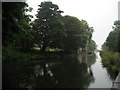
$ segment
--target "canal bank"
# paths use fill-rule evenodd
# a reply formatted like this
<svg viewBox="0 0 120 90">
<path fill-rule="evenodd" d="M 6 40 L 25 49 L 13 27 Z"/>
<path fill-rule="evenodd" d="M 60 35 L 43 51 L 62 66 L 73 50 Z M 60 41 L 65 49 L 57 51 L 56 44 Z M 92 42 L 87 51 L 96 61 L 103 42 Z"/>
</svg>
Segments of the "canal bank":
<svg viewBox="0 0 120 90">
<path fill-rule="evenodd" d="M 32 88 L 89 88 L 87 89 L 94 88 L 111 88 L 112 84 L 112 82 L 107 73 L 107 69 L 102 67 L 101 59 L 98 52 L 97 53 L 89 55 L 90 54 L 81 55 L 80 53 L 78 56 L 68 55 L 63 58 L 48 58 L 44 60 L 42 59 L 38 60 L 34 60 L 23 62 L 15 62 L 15 61 L 10 64 L 4 64 L 3 67 L 4 68 L 3 77 L 5 81 L 3 82 L 5 86 L 3 87 L 9 87 Z M 14 67 L 14 71 L 13 69 Z"/>
<path fill-rule="evenodd" d="M 119 90 L 120 90 L 120 71 L 119 73 L 114 82 L 113 81 L 112 89 L 115 88 Z"/>
</svg>

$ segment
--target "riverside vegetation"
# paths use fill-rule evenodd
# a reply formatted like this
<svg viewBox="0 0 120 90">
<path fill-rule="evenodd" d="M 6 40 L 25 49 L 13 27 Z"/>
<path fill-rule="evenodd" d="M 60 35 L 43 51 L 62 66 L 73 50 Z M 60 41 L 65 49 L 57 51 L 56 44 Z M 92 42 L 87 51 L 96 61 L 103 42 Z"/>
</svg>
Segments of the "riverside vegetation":
<svg viewBox="0 0 120 90">
<path fill-rule="evenodd" d="M 114 80 L 118 74 L 119 71 L 120 73 L 120 54 L 118 53 L 110 52 L 100 51 L 100 54 L 102 58 L 102 62 L 104 67 L 106 67 L 109 74 L 112 80 Z"/>
<path fill-rule="evenodd" d="M 68 60 L 75 59 L 76 61 L 77 50 L 81 48 L 83 51 L 87 47 L 88 47 L 90 51 L 94 51 L 96 49 L 96 45 L 94 41 L 90 38 L 92 38 L 93 28 L 89 26 L 89 24 L 84 20 L 80 20 L 76 17 L 67 15 L 66 16 L 62 16 L 63 11 L 59 10 L 59 7 L 55 4 L 49 1 L 45 2 L 43 2 L 39 5 L 38 12 L 36 15 L 36 19 L 32 20 L 33 16 L 28 14 L 27 12 L 31 12 L 33 9 L 29 7 L 27 3 L 23 2 L 3 2 L 2 5 L 2 30 L 3 28 L 2 35 L 2 56 L 3 76 L 3 88 L 7 88 L 14 87 L 18 88 L 23 87 L 23 88 L 28 87 L 25 83 L 26 81 L 28 86 L 31 82 L 32 84 L 32 78 L 30 73 L 33 71 L 33 66 L 34 66 L 39 63 L 43 63 L 43 69 L 45 66 L 45 62 L 52 62 L 62 60 Z M 88 73 L 86 68 L 84 72 Z M 88 78 L 89 83 L 92 80 Z M 80 67 L 79 64 L 77 68 Z M 67 65 L 66 63 L 65 66 Z"/>
<path fill-rule="evenodd" d="M 110 77 L 114 80 L 118 74 L 119 71 L 120 73 L 120 46 L 119 48 L 120 44 L 120 20 L 114 22 L 113 31 L 110 32 L 106 40 L 102 46 L 102 50 L 100 52 L 100 56 L 101 54 L 103 66 L 107 68 L 108 72 L 110 75 Z"/>
</svg>

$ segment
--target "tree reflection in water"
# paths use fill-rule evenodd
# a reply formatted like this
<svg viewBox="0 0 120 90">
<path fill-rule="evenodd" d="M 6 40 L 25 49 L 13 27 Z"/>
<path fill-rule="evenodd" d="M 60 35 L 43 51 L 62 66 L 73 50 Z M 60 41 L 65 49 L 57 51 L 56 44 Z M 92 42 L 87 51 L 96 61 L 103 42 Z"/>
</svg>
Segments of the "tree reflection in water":
<svg viewBox="0 0 120 90">
<path fill-rule="evenodd" d="M 94 78 L 93 73 L 91 69 L 91 65 L 95 63 L 95 55 L 78 55 L 78 57 L 74 58 L 65 58 L 65 60 L 54 60 L 50 62 L 49 60 L 46 60 L 39 63 L 30 65 L 25 65 L 27 66 L 20 64 L 22 65 L 16 66 L 18 65 L 11 65 L 6 67 L 10 70 L 11 68 L 11 71 L 5 70 L 4 73 L 4 81 L 3 86 L 6 85 L 6 82 L 9 81 L 9 83 L 7 83 L 8 86 L 6 87 L 14 87 L 31 88 L 85 88 L 89 87 L 90 83 L 94 82 Z M 12 71 L 13 67 L 14 69 L 14 71 Z M 9 75 L 8 77 L 6 76 Z M 5 66 L 4 67 L 5 69 Z"/>
<path fill-rule="evenodd" d="M 53 88 L 51 87 L 58 88 L 86 88 L 91 84 L 89 83 L 93 83 L 94 81 L 93 73 L 91 69 L 91 65 L 95 63 L 95 55 L 78 55 L 78 59 L 75 60 L 71 58 L 71 59 L 64 61 L 62 60 L 58 62 L 46 63 L 42 63 L 38 66 L 42 67 L 43 71 L 46 74 L 42 75 L 44 76 L 40 75 L 38 77 L 34 77 L 36 78 L 34 82 L 35 83 L 33 87 L 42 88 Z M 41 72 L 41 70 L 38 71 Z"/>
</svg>

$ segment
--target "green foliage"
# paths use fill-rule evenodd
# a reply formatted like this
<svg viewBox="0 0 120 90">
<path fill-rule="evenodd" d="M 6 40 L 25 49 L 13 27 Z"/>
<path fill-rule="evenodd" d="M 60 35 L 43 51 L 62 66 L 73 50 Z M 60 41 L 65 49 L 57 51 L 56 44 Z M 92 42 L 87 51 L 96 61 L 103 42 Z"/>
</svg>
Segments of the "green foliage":
<svg viewBox="0 0 120 90">
<path fill-rule="evenodd" d="M 53 51 L 49 51 L 45 53 L 40 53 L 35 50 L 36 51 L 32 51 L 28 53 L 29 52 L 25 53 L 27 52 L 22 52 L 14 50 L 14 48 L 10 47 L 3 47 L 2 54 L 2 61 L 3 65 L 6 64 L 10 64 L 14 62 L 14 63 L 18 63 L 21 64 L 19 63 L 24 62 L 24 64 L 32 63 L 30 64 L 34 63 L 33 64 L 38 62 L 39 60 L 41 62 L 42 59 L 47 60 L 48 58 L 51 59 L 55 59 L 53 58 L 57 59 L 61 58 L 61 55 L 62 57 L 64 53 L 62 52 L 59 51 L 61 50 L 56 51 L 58 50 Z"/>
<path fill-rule="evenodd" d="M 90 27 L 88 23 L 86 22 L 88 21 L 82 20 L 81 21 L 83 25 L 82 28 L 84 31 L 85 36 L 87 39 L 87 43 L 90 42 L 91 38 L 92 38 L 92 34 L 94 31 L 93 27 Z"/>
<path fill-rule="evenodd" d="M 62 48 L 62 43 L 64 39 L 65 36 L 64 31 L 65 33 L 63 26 L 62 17 L 61 15 L 62 11 L 60 11 L 58 6 L 49 1 L 47 2 L 42 2 L 41 5 L 39 5 L 38 11 L 37 18 L 34 22 L 33 27 L 35 34 L 35 43 L 39 45 L 40 49 L 41 47 L 44 52 L 47 47 L 52 48 Z"/>
<path fill-rule="evenodd" d="M 103 45 L 102 48 L 104 50 L 115 52 L 120 52 L 120 46 L 119 48 L 120 42 L 120 21 L 115 21 L 114 24 L 113 31 L 110 32 L 108 37 L 107 37 L 106 41 Z"/>
<path fill-rule="evenodd" d="M 76 50 L 80 48 L 80 47 L 85 48 L 87 43 L 89 42 L 92 36 L 93 30 L 92 26 L 91 28 L 85 20 L 81 20 L 81 22 L 78 18 L 70 16 L 63 16 L 61 15 L 62 11 L 60 11 L 58 6 L 49 1 L 45 2 L 42 2 L 38 9 L 38 14 L 36 15 L 37 19 L 33 22 L 33 27 L 35 39 L 35 43 L 44 51 L 47 49 L 45 48 L 62 49 L 66 51 Z"/>
<path fill-rule="evenodd" d="M 17 3 L 19 2 L 12 3 L 14 2 L 8 3 L 6 2 L 2 4 L 3 6 L 3 10 L 2 14 L 3 18 L 3 33 L 2 31 L 3 39 L 3 60 L 7 60 L 8 57 L 10 61 L 11 60 L 28 59 L 30 59 L 32 58 L 29 54 L 28 57 L 26 53 L 21 53 L 21 51 L 27 52 L 25 51 L 30 51 L 34 44 L 36 44 L 44 51 L 48 49 L 59 51 L 70 51 L 79 49 L 81 46 L 82 48 L 86 47 L 86 45 L 90 40 L 92 36 L 93 28 L 89 27 L 88 23 L 84 20 L 81 20 L 81 22 L 78 18 L 70 16 L 63 16 L 60 14 L 64 11 L 60 11 L 58 6 L 49 1 L 47 2 L 42 2 L 38 9 L 38 14 L 36 15 L 37 19 L 34 20 L 36 21 L 31 22 L 31 20 L 32 16 L 25 13 L 32 11 L 32 8 L 28 7 L 28 6 L 26 3 L 22 2 Z"/>
<path fill-rule="evenodd" d="M 110 74 L 112 78 L 112 79 L 116 79 L 115 78 L 118 73 L 119 71 L 120 73 L 120 53 L 119 55 L 120 51 L 120 46 L 119 48 L 120 42 L 120 21 L 119 20 L 114 22 L 113 31 L 110 32 L 106 40 L 106 43 L 105 41 L 103 45 L 102 46 L 102 50 L 104 50 L 100 52 L 102 59 L 103 64 L 108 70 L 108 71 Z"/>
<path fill-rule="evenodd" d="M 116 21 L 114 23 L 113 29 L 116 30 L 120 30 L 120 20 Z"/>
<path fill-rule="evenodd" d="M 91 39 L 92 35 L 93 29 L 89 27 L 88 23 L 84 20 L 81 20 L 81 22 L 78 18 L 71 16 L 67 16 L 69 15 L 65 16 L 64 15 L 63 20 L 66 32 L 67 37 L 66 37 L 64 45 L 64 49 L 65 51 L 78 50 L 81 46 L 81 48 L 85 48 L 87 43 Z"/>
<path fill-rule="evenodd" d="M 23 49 L 24 47 L 24 51 L 25 50 L 30 48 L 32 43 L 31 44 L 31 39 L 32 41 L 33 37 L 31 33 L 33 31 L 30 31 L 30 18 L 31 20 L 32 16 L 26 14 L 26 11 L 31 11 L 31 8 L 26 8 L 29 6 L 26 3 L 22 2 L 11 2 L 7 3 L 9 2 L 6 2 L 2 3 L 2 19 L 3 17 L 2 22 L 3 28 L 2 28 L 3 30 L 2 35 L 3 47 L 9 46 L 10 45 L 14 47 L 16 47 L 20 49 Z"/>
<path fill-rule="evenodd" d="M 84 31 L 81 29 L 82 25 L 82 24 L 79 20 L 78 18 L 70 16 L 64 16 L 63 19 L 64 24 L 66 31 L 67 36 L 65 40 L 65 41 L 64 45 L 65 43 L 64 48 L 67 52 L 67 50 L 76 50 L 80 47 L 81 43 L 81 38 Z"/>
<path fill-rule="evenodd" d="M 106 46 L 108 46 L 109 50 L 114 52 L 118 52 L 118 49 L 119 45 L 118 44 L 119 40 L 118 42 L 119 36 L 118 35 L 120 32 L 120 31 L 118 31 L 114 30 L 116 31 L 111 31 L 108 37 L 107 38 L 106 42 Z"/>
<path fill-rule="evenodd" d="M 5 47 L 7 48 L 3 48 L 2 55 L 3 64 L 11 62 L 13 62 L 26 61 L 27 59 L 27 61 L 31 59 L 32 58 L 31 54 L 29 54 L 18 52 L 13 49 L 9 47 Z"/>
<path fill-rule="evenodd" d="M 102 50 L 105 51 L 110 51 L 107 45 L 106 46 L 106 42 L 104 42 L 104 44 L 102 46 Z"/>
<path fill-rule="evenodd" d="M 100 51 L 100 54 L 102 58 L 102 62 L 104 67 L 106 67 L 110 73 L 112 73 L 114 75 L 113 73 L 117 73 L 117 72 L 120 72 L 120 54 L 119 53 L 113 53 L 113 52 L 105 52 L 105 51 Z M 112 73 L 112 72 L 114 72 Z M 114 77 L 113 78 L 114 78 Z"/>
<path fill-rule="evenodd" d="M 94 40 L 90 40 L 87 46 L 88 50 L 93 51 L 95 50 L 97 46 Z"/>
<path fill-rule="evenodd" d="M 65 71 L 69 72 L 66 78 L 69 81 L 68 75 L 71 74 L 71 70 L 73 70 L 72 71 L 72 75 L 70 75 L 76 79 L 76 74 L 78 74 L 78 78 L 81 74 L 87 74 L 88 82 L 92 80 L 94 78 L 92 77 L 89 78 L 90 75 L 87 69 L 87 66 L 84 62 L 82 65 L 78 64 L 75 64 L 76 70 L 73 69 L 74 65 L 70 64 L 69 62 L 76 62 L 76 58 L 77 54 L 76 53 L 68 55 L 68 54 L 63 52 L 65 49 L 65 51 L 76 50 L 80 47 L 85 47 L 86 45 L 90 40 L 92 36 L 93 29 L 88 25 L 86 21 L 83 20 L 81 21 L 75 17 L 67 16 L 64 17 L 61 15 L 62 11 L 60 11 L 58 6 L 49 1 L 47 2 L 42 2 L 39 6 L 37 17 L 38 18 L 34 20 L 36 21 L 31 22 L 32 15 L 27 15 L 26 12 L 30 12 L 33 8 L 29 8 L 27 4 L 23 2 L 6 3 L 2 3 L 3 7 L 2 13 L 3 21 L 2 19 L 3 25 L 3 33 L 2 31 L 3 39 L 2 56 L 3 70 L 4 68 L 3 75 L 3 87 L 6 88 L 12 87 L 19 88 L 28 88 L 31 84 L 32 82 L 34 86 L 36 82 L 39 86 L 40 84 L 35 81 L 37 81 L 41 82 L 41 80 L 45 80 L 43 76 L 36 78 L 37 77 L 33 72 L 33 67 L 37 64 L 41 64 L 41 62 L 44 66 L 48 65 L 44 63 L 48 60 L 47 62 L 54 62 L 54 60 L 62 60 L 67 61 L 67 62 L 64 66 L 65 68 L 68 64 L 68 68 Z M 35 44 L 39 45 L 41 51 L 41 48 L 43 51 L 48 50 L 47 52 L 40 52 L 36 50 L 34 50 L 33 45 L 36 45 Z M 60 75 L 67 75 L 65 74 L 62 69 L 62 74 Z M 83 75 L 82 79 L 86 78 L 86 75 Z M 75 72 L 75 70 L 79 71 L 82 70 L 81 72 Z M 85 66 L 84 70 L 81 69 Z M 56 79 L 54 83 L 55 85 L 56 83 Z M 62 64 L 61 65 L 60 67 L 64 65 Z M 44 84 L 42 83 L 41 87 Z M 70 69 L 69 66 L 70 65 L 71 68 Z M 53 77 L 51 77 L 52 81 Z M 59 70 L 56 71 L 59 72 Z M 62 87 L 64 87 L 63 84 Z M 46 88 L 46 83 L 45 86 Z M 80 66 L 80 70 L 79 69 Z"/>
</svg>

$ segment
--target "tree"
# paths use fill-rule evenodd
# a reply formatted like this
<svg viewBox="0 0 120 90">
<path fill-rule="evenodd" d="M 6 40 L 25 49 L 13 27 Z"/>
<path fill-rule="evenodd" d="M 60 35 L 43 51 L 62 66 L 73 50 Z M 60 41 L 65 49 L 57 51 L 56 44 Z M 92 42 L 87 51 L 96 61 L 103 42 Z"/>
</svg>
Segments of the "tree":
<svg viewBox="0 0 120 90">
<path fill-rule="evenodd" d="M 108 37 L 107 36 L 106 44 L 108 47 L 110 51 L 117 52 L 118 50 L 118 31 L 111 31 Z"/>
<path fill-rule="evenodd" d="M 93 27 L 90 27 L 88 23 L 86 22 L 88 21 L 82 20 L 81 21 L 83 25 L 82 29 L 84 30 L 86 35 L 87 35 L 87 39 L 89 43 L 90 40 L 91 42 L 92 34 L 94 31 Z"/>
<path fill-rule="evenodd" d="M 94 40 L 90 40 L 90 41 L 87 47 L 89 49 L 87 50 L 94 51 L 95 50 L 97 46 Z"/>
<path fill-rule="evenodd" d="M 85 20 L 81 20 L 81 22 L 78 18 L 70 16 L 66 15 L 68 16 L 65 16 L 64 15 L 63 20 L 65 27 L 67 36 L 65 40 L 65 44 L 64 47 L 65 45 L 64 49 L 67 51 L 74 50 L 78 50 L 81 46 L 81 48 L 85 48 L 88 41 L 90 41 L 90 40 L 92 36 L 93 28 L 90 28 L 86 21 Z"/>
<path fill-rule="evenodd" d="M 65 40 L 64 46 L 64 50 L 66 51 L 77 50 L 80 45 L 81 40 L 81 36 L 83 32 L 82 28 L 81 30 L 82 23 L 79 21 L 80 20 L 75 17 L 70 16 L 66 15 L 68 16 L 64 16 L 63 19 L 64 24 L 66 31 L 67 36 Z"/>
<path fill-rule="evenodd" d="M 114 22 L 113 30 L 117 30 L 120 31 L 120 20 Z"/>
<path fill-rule="evenodd" d="M 26 14 L 27 11 L 31 11 L 31 8 L 28 8 L 28 5 L 24 2 L 3 2 L 2 5 L 2 26 L 3 24 L 2 29 L 3 27 L 2 35 L 2 39 L 3 47 L 9 46 L 16 47 L 20 49 L 22 49 L 26 50 L 26 49 L 30 48 L 30 44 L 32 39 L 33 38 L 31 33 L 29 23 L 30 25 L 30 19 L 32 16 Z"/>
<path fill-rule="evenodd" d="M 39 6 L 38 10 L 38 14 L 36 15 L 37 19 L 34 22 L 33 28 L 35 33 L 35 43 L 39 45 L 39 47 L 43 50 L 41 51 L 45 51 L 47 47 L 52 48 L 62 48 L 63 38 L 64 40 L 65 35 L 64 26 L 62 21 L 62 17 L 61 15 L 62 11 L 60 11 L 58 6 L 49 1 L 47 2 L 42 2 L 41 5 L 37 5 Z"/>
<path fill-rule="evenodd" d="M 114 22 L 113 31 L 110 32 L 106 40 L 106 41 L 103 46 L 106 46 L 108 49 L 107 50 L 115 52 L 120 52 L 120 46 L 119 48 L 120 42 L 120 21 L 116 21 Z"/>
<path fill-rule="evenodd" d="M 109 51 L 109 49 L 107 45 L 106 46 L 106 42 L 104 42 L 102 46 L 102 50 L 105 51 Z"/>
</svg>

